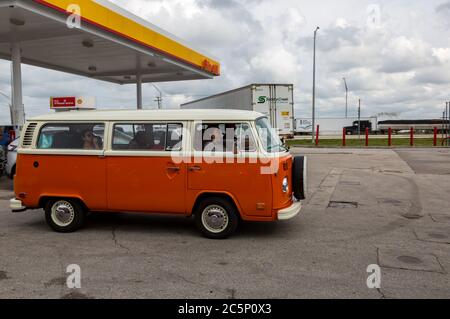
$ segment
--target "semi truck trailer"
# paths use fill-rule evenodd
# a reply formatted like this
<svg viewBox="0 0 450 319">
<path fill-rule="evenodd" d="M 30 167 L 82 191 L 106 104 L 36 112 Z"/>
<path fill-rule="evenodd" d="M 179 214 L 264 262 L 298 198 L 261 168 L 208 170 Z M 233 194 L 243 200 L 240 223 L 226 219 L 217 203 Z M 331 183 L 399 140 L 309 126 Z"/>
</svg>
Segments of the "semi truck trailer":
<svg viewBox="0 0 450 319">
<path fill-rule="evenodd" d="M 229 109 L 246 110 L 259 112 L 269 117 L 272 126 L 277 129 L 280 136 L 287 137 L 294 137 L 294 109 L 293 84 L 252 84 L 247 86 L 208 97 L 190 102 L 181 105 L 181 109 Z"/>
</svg>

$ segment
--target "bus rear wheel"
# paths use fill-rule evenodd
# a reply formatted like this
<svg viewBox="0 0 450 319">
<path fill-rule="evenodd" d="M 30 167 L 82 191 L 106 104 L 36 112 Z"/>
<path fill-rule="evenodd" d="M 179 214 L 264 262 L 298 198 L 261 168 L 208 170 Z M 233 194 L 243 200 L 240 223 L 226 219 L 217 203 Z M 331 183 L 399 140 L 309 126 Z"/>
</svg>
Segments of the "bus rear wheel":
<svg viewBox="0 0 450 319">
<path fill-rule="evenodd" d="M 75 232 L 76 231 L 83 227 L 86 217 L 86 211 L 78 201 L 71 199 L 52 199 L 47 202 L 45 206 L 45 215 L 47 224 L 56 232 L 65 233 Z"/>
</svg>

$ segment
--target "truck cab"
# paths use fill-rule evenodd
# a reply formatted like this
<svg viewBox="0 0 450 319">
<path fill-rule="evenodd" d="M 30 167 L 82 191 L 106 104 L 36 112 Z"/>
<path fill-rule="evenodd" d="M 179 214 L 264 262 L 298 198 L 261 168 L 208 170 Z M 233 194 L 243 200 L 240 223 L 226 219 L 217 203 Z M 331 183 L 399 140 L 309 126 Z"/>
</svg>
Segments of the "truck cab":
<svg viewBox="0 0 450 319">
<path fill-rule="evenodd" d="M 348 135 L 355 135 L 359 133 L 363 133 L 367 130 L 365 129 L 368 128 L 370 133 L 372 130 L 372 125 L 371 121 L 365 120 L 361 121 L 354 121 L 352 126 L 345 127 L 346 133 Z M 359 127 L 359 122 L 360 124 L 360 130 Z"/>
</svg>

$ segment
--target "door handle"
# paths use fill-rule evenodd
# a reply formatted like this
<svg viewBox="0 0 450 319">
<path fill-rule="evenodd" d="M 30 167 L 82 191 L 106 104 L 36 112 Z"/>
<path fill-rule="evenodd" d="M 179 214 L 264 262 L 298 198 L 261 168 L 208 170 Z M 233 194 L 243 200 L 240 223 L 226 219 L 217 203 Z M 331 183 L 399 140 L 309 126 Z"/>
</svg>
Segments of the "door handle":
<svg viewBox="0 0 450 319">
<path fill-rule="evenodd" d="M 200 171 L 201 169 L 201 167 L 199 166 L 191 166 L 193 167 L 189 167 L 189 171 L 193 172 L 196 171 Z"/>
<path fill-rule="evenodd" d="M 179 172 L 181 169 L 178 167 L 168 167 L 167 169 L 168 171 Z"/>
</svg>

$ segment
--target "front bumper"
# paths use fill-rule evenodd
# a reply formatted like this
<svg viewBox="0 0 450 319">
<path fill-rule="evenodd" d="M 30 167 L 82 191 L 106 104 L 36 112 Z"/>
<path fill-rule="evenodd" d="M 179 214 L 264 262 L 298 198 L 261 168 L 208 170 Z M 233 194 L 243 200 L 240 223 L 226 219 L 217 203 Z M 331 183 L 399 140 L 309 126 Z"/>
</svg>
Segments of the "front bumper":
<svg viewBox="0 0 450 319">
<path fill-rule="evenodd" d="M 288 220 L 293 218 L 297 216 L 300 212 L 302 208 L 302 204 L 299 200 L 298 202 L 294 202 L 290 207 L 278 211 L 278 220 Z"/>
<path fill-rule="evenodd" d="M 26 207 L 22 205 L 22 201 L 15 199 L 11 199 L 10 202 L 10 209 L 14 212 L 21 212 L 26 210 L 27 209 Z"/>
</svg>

